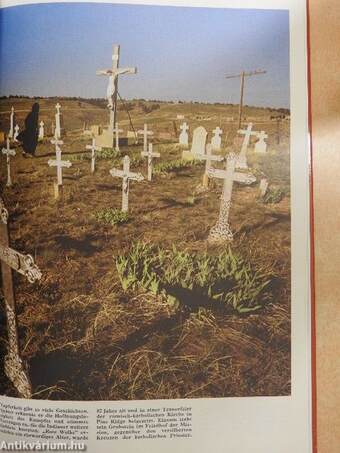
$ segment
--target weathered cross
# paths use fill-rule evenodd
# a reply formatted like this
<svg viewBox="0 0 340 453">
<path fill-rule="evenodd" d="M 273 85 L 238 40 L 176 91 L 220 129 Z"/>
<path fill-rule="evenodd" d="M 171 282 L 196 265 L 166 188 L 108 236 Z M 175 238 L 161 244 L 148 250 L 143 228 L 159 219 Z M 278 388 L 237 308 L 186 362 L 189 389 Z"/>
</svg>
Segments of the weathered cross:
<svg viewBox="0 0 340 453">
<path fill-rule="evenodd" d="M 203 188 L 208 188 L 209 184 L 209 176 L 208 174 L 211 167 L 211 162 L 214 161 L 220 162 L 224 160 L 224 157 L 212 154 L 212 146 L 213 145 L 210 144 L 206 145 L 206 153 L 204 154 L 194 154 L 194 157 L 200 160 L 205 160 L 206 162 L 205 168 L 205 172 L 203 176 Z"/>
<path fill-rule="evenodd" d="M 151 143 L 149 143 L 148 151 L 147 152 L 143 151 L 141 152 L 141 156 L 143 157 L 147 157 L 148 159 L 148 181 L 151 181 L 152 179 L 153 168 L 152 161 L 154 157 L 157 158 L 161 157 L 160 156 L 160 153 L 156 152 L 153 152 L 153 144 Z"/>
<path fill-rule="evenodd" d="M 10 120 L 10 129 L 8 135 L 9 138 L 13 138 L 14 132 L 14 108 L 13 105 L 11 109 Z"/>
<path fill-rule="evenodd" d="M 33 258 L 29 255 L 24 255 L 11 248 L 9 244 L 8 219 L 8 212 L 1 197 L 0 198 L 0 254 L 2 281 L 3 292 L 6 312 L 8 333 L 8 352 L 4 362 L 5 374 L 11 381 L 17 390 L 20 397 L 27 398 L 32 398 L 32 390 L 30 381 L 26 367 L 20 355 L 16 311 L 15 295 L 13 282 L 12 269 L 25 276 L 30 283 L 40 280 L 42 275 L 39 269 L 35 264 Z"/>
<path fill-rule="evenodd" d="M 95 165 L 96 155 L 96 151 L 101 151 L 102 149 L 101 147 L 97 146 L 96 145 L 96 140 L 93 136 L 92 140 L 92 144 L 90 145 L 86 145 L 86 149 L 91 150 L 91 173 L 94 173 L 95 171 Z"/>
<path fill-rule="evenodd" d="M 144 124 L 144 126 L 143 130 L 139 130 L 138 133 L 139 134 L 143 135 L 143 151 L 146 152 L 148 151 L 148 136 L 152 136 L 153 134 L 153 132 L 148 130 L 148 128 L 147 124 Z"/>
<path fill-rule="evenodd" d="M 44 123 L 42 120 L 39 125 L 40 125 L 39 130 L 39 138 L 41 141 L 44 137 Z"/>
<path fill-rule="evenodd" d="M 128 212 L 129 192 L 129 181 L 132 180 L 140 182 L 144 179 L 143 175 L 139 173 L 130 172 L 130 158 L 126 155 L 123 159 L 123 170 L 118 169 L 114 168 L 110 170 L 111 177 L 118 177 L 122 178 L 122 212 Z"/>
<path fill-rule="evenodd" d="M 58 186 L 62 186 L 63 182 L 62 175 L 62 169 L 65 168 L 70 168 L 73 164 L 69 161 L 63 161 L 61 158 L 62 153 L 58 145 L 56 145 L 57 149 L 56 150 L 56 158 L 57 159 L 53 160 L 52 159 L 48 161 L 48 165 L 51 167 L 57 167 L 57 184 Z"/>
<path fill-rule="evenodd" d="M 255 145 L 255 152 L 260 153 L 266 153 L 267 149 L 267 144 L 264 140 L 268 138 L 268 135 L 264 132 L 266 131 L 261 131 L 261 132 L 257 134 L 258 140 Z"/>
<path fill-rule="evenodd" d="M 212 138 L 211 143 L 213 150 L 220 150 L 222 142 L 221 135 L 223 132 L 223 131 L 220 127 L 216 127 L 213 131 L 213 135 L 214 134 Z"/>
<path fill-rule="evenodd" d="M 208 177 L 223 179 L 223 188 L 220 207 L 219 218 L 215 226 L 210 230 L 208 241 L 213 242 L 230 241 L 234 238 L 230 228 L 229 221 L 229 214 L 231 203 L 233 185 L 234 181 L 250 185 L 256 181 L 256 177 L 250 174 L 240 173 L 235 172 L 237 156 L 233 153 L 230 153 L 226 160 L 226 169 L 222 170 L 210 168 L 208 172 Z"/>
<path fill-rule="evenodd" d="M 123 132 L 123 130 L 119 129 L 119 125 L 118 122 L 116 122 L 115 127 L 113 133 L 114 131 L 115 137 L 115 149 L 116 151 L 120 151 L 119 144 L 119 133 Z"/>
<path fill-rule="evenodd" d="M 20 128 L 18 124 L 16 124 L 15 128 L 15 132 L 13 138 L 14 141 L 17 142 L 17 138 L 19 134 L 19 130 Z"/>
<path fill-rule="evenodd" d="M 108 76 L 109 80 L 107 89 L 107 93 L 108 107 L 110 111 L 110 128 L 112 131 L 116 123 L 117 104 L 118 88 L 118 79 L 119 75 L 128 74 L 137 74 L 137 67 L 125 68 L 119 68 L 120 50 L 120 45 L 113 45 L 112 65 L 112 69 L 100 70 L 96 71 L 96 75 L 101 75 Z"/>
<path fill-rule="evenodd" d="M 60 116 L 60 112 L 61 106 L 58 101 L 55 107 L 56 107 L 57 113 L 56 111 L 55 118 L 56 125 L 55 128 L 55 137 L 59 139 L 61 138 L 61 129 Z"/>
<path fill-rule="evenodd" d="M 5 156 L 6 154 L 7 172 L 7 181 L 6 185 L 7 187 L 11 187 L 12 185 L 11 173 L 10 162 L 10 157 L 16 155 L 16 153 L 14 149 L 10 149 L 10 141 L 8 137 L 6 142 L 7 146 L 6 148 L 2 148 L 2 152 Z"/>
<path fill-rule="evenodd" d="M 241 150 L 238 156 L 238 159 L 236 164 L 236 168 L 247 169 L 248 169 L 246 153 L 248 148 L 251 136 L 257 136 L 258 132 L 252 131 L 253 123 L 249 123 L 246 130 L 238 130 L 238 133 L 244 135 L 244 139 Z"/>
<path fill-rule="evenodd" d="M 189 142 L 188 141 L 188 133 L 189 127 L 187 123 L 185 121 L 180 127 L 181 131 L 182 131 L 179 137 L 179 144 L 183 146 L 188 146 Z"/>
</svg>

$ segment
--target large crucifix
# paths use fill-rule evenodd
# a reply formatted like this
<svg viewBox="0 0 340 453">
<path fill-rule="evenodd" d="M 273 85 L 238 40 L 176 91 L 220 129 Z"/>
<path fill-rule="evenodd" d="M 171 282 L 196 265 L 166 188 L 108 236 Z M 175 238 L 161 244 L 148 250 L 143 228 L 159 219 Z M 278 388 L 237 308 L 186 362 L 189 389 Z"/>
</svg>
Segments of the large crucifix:
<svg viewBox="0 0 340 453">
<path fill-rule="evenodd" d="M 137 74 L 137 67 L 119 68 L 120 50 L 120 45 L 113 45 L 112 65 L 112 69 L 100 70 L 96 71 L 96 75 L 101 75 L 108 76 L 109 80 L 107 90 L 107 99 L 108 103 L 107 106 L 110 111 L 110 125 L 109 129 L 113 131 L 116 123 L 117 118 L 117 107 L 118 85 L 118 79 L 119 75 L 130 74 Z"/>
<path fill-rule="evenodd" d="M 5 358 L 4 364 L 5 374 L 11 381 L 17 390 L 20 397 L 27 398 L 32 398 L 32 390 L 28 372 L 20 354 L 18 335 L 16 311 L 15 295 L 13 282 L 12 269 L 25 276 L 30 283 L 40 280 L 42 275 L 39 269 L 35 264 L 33 258 L 29 255 L 24 255 L 9 247 L 8 216 L 8 212 L 1 197 L 0 198 L 0 255 L 3 293 L 7 318 L 8 338 L 8 352 Z"/>
<path fill-rule="evenodd" d="M 252 184 L 256 181 L 256 177 L 250 174 L 235 172 L 237 158 L 235 154 L 231 152 L 226 159 L 226 169 L 224 170 L 210 168 L 207 175 L 212 178 L 218 178 L 223 180 L 223 189 L 221 199 L 220 209 L 218 221 L 210 231 L 208 241 L 213 242 L 226 241 L 230 241 L 234 238 L 229 224 L 229 215 L 233 186 L 234 181 L 248 185 Z"/>
</svg>

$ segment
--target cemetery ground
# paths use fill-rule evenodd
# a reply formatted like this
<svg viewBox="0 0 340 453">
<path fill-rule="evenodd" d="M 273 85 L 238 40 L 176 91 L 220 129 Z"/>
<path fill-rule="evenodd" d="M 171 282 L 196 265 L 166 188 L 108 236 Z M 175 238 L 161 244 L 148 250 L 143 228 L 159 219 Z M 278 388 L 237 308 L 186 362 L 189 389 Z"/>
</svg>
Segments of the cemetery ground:
<svg viewBox="0 0 340 453">
<path fill-rule="evenodd" d="M 156 169 L 152 182 L 130 182 L 129 218 L 119 218 L 109 209 L 121 208 L 121 179 L 111 177 L 110 168 L 122 168 L 123 155 L 131 156 L 131 170 L 147 174 L 146 159 L 141 157 L 142 144 L 121 148 L 121 152 L 99 152 L 96 171 L 92 176 L 85 146 L 92 140 L 82 135 L 82 123 L 100 115 L 105 120 L 105 106 L 92 106 L 76 101 L 60 102 L 65 105 L 63 158 L 72 162 L 72 167 L 64 170 L 63 198 L 57 201 L 53 197 L 53 183 L 56 179 L 56 169 L 48 167 L 47 161 L 56 155 L 49 138 L 38 144 L 37 158 L 23 158 L 19 146 L 13 164 L 13 188 L 5 188 L 5 165 L 1 164 L 1 190 L 10 215 L 11 246 L 33 255 L 43 274 L 41 282 L 31 285 L 15 274 L 21 352 L 30 369 L 34 398 L 64 400 L 117 400 L 290 395 L 290 250 L 289 123 L 281 124 L 281 144 L 275 143 L 276 123 L 268 120 L 260 127 L 269 134 L 269 152 L 262 156 L 249 152 L 248 161 L 258 179 L 265 174 L 273 188 L 273 199 L 266 203 L 258 197 L 258 183 L 251 186 L 234 185 L 230 217 L 234 240 L 231 244 L 209 245 L 206 238 L 218 217 L 221 189 L 220 182 L 213 181 L 210 191 L 201 193 L 195 190 L 202 180 L 205 164 L 164 165 L 165 162 L 180 161 L 181 153 L 175 139 L 166 141 L 154 139 L 154 150 L 162 156 L 154 162 Z M 117 258 L 126 256 L 143 264 L 168 253 L 168 270 L 175 272 L 182 260 L 204 262 L 226 252 L 238 265 L 241 276 L 251 279 L 256 271 L 266 286 L 256 299 L 259 309 L 252 311 L 237 310 L 230 304 L 224 304 L 196 288 L 174 286 L 162 292 L 153 291 L 149 284 L 131 284 L 118 273 Z M 219 124 L 229 135 L 223 154 L 231 149 L 237 126 L 223 122 L 226 106 L 179 105 L 165 104 L 147 114 L 138 106 L 130 112 L 137 130 L 147 121 L 152 131 L 172 132 L 174 113 L 183 113 L 190 126 L 203 125 L 210 131 Z M 5 316 L 2 302 L 1 319 L 1 353 L 3 358 L 7 345 Z M 16 391 L 1 372 L 0 385 L 3 393 L 16 397 Z M 266 110 L 249 108 L 247 115 L 270 115 Z M 122 111 L 120 126 L 129 125 Z M 134 276 L 143 283 L 143 275 L 140 269 Z M 197 119 L 198 114 L 209 115 L 212 119 Z"/>
</svg>

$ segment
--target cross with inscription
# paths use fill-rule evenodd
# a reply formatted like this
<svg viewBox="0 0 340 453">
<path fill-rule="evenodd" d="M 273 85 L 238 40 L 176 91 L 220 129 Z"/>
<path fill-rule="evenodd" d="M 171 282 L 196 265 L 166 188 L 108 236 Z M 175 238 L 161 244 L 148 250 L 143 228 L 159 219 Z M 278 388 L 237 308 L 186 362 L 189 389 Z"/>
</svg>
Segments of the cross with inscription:
<svg viewBox="0 0 340 453">
<path fill-rule="evenodd" d="M 22 254 L 9 247 L 8 212 L 1 197 L 0 198 L 0 255 L 3 292 L 6 312 L 8 333 L 8 352 L 4 361 L 4 368 L 6 376 L 10 379 L 21 398 L 32 398 L 32 389 L 27 369 L 20 355 L 18 336 L 15 296 L 12 272 L 12 269 L 25 276 L 30 283 L 40 280 L 42 275 L 39 269 L 35 264 L 32 256 Z"/>
<path fill-rule="evenodd" d="M 144 180 L 143 175 L 139 173 L 135 173 L 130 171 L 130 158 L 126 155 L 123 159 L 123 170 L 118 169 L 114 168 L 110 170 L 111 177 L 118 177 L 122 178 L 122 212 L 128 212 L 129 200 L 129 181 L 131 180 L 140 182 Z"/>
<path fill-rule="evenodd" d="M 226 159 L 226 169 L 224 170 L 210 168 L 207 175 L 212 178 L 218 178 L 223 180 L 223 188 L 220 207 L 219 218 L 215 226 L 211 230 L 209 234 L 208 241 L 213 242 L 230 241 L 234 238 L 229 224 L 229 215 L 233 186 L 234 181 L 248 185 L 252 184 L 256 181 L 256 177 L 250 174 L 235 172 L 237 156 L 232 152 Z"/>
</svg>

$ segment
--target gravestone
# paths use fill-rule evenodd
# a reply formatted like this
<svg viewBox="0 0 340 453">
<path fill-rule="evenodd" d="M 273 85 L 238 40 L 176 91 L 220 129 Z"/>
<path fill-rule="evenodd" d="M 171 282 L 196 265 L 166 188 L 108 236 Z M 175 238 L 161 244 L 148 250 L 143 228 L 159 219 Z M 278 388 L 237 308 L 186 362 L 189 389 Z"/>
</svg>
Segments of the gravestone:
<svg viewBox="0 0 340 453">
<path fill-rule="evenodd" d="M 18 137 L 20 128 L 18 124 L 16 124 L 15 129 L 14 135 L 13 136 L 13 140 L 14 142 L 18 142 L 17 137 Z"/>
<path fill-rule="evenodd" d="M 38 138 L 40 141 L 44 139 L 44 122 L 42 121 L 40 121 L 39 126 L 39 134 Z"/>
<path fill-rule="evenodd" d="M 32 388 L 27 368 L 22 359 L 19 344 L 15 297 L 12 270 L 24 275 L 29 282 L 33 283 L 40 280 L 42 275 L 39 269 L 35 264 L 32 256 L 22 254 L 11 248 L 10 247 L 8 225 L 8 212 L 1 197 L 0 198 L 0 258 L 1 264 L 2 286 L 7 321 L 8 339 L 8 352 L 4 359 L 4 370 L 7 377 L 13 384 L 21 398 L 32 398 Z"/>
<path fill-rule="evenodd" d="M 267 144 L 264 140 L 268 138 L 268 135 L 264 132 L 266 131 L 261 131 L 257 136 L 259 140 L 256 142 L 255 147 L 255 152 L 258 153 L 265 154 L 267 151 Z"/>
<path fill-rule="evenodd" d="M 180 126 L 181 132 L 179 136 L 179 144 L 184 147 L 188 147 L 189 145 L 189 138 L 188 133 L 189 127 L 186 122 Z"/>
<path fill-rule="evenodd" d="M 6 185 L 7 187 L 11 187 L 12 185 L 11 170 L 10 161 L 11 156 L 15 157 L 16 153 L 14 149 L 10 149 L 10 141 L 8 137 L 6 143 L 7 144 L 6 148 L 2 148 L 2 152 L 5 156 L 6 155 L 7 175 L 7 181 Z"/>
<path fill-rule="evenodd" d="M 206 141 L 207 137 L 207 132 L 205 128 L 201 126 L 196 128 L 193 132 L 193 139 L 192 144 L 191 151 L 183 151 L 182 154 L 182 158 L 185 160 L 192 160 L 194 159 L 196 154 L 199 155 L 205 154 Z"/>
<path fill-rule="evenodd" d="M 144 126 L 143 130 L 139 130 L 138 133 L 138 134 L 143 135 L 143 151 L 147 153 L 148 151 L 148 136 L 152 136 L 153 134 L 153 132 L 148 130 L 147 124 L 144 124 Z"/>
<path fill-rule="evenodd" d="M 130 180 L 139 182 L 144 180 L 143 175 L 139 173 L 135 173 L 130 171 L 130 158 L 126 155 L 123 159 L 123 170 L 118 169 L 114 168 L 110 170 L 111 177 L 118 177 L 122 178 L 122 212 L 128 212 L 129 202 L 129 182 Z"/>
<path fill-rule="evenodd" d="M 215 161 L 216 162 L 220 162 L 224 160 L 225 159 L 221 156 L 215 155 L 212 154 L 212 147 L 209 143 L 206 147 L 206 153 L 204 154 L 195 154 L 195 157 L 199 159 L 200 160 L 205 160 L 206 163 L 205 168 L 205 172 L 203 176 L 202 187 L 204 190 L 208 189 L 209 185 L 209 171 L 211 167 L 211 162 Z"/>
<path fill-rule="evenodd" d="M 216 127 L 213 131 L 213 135 L 214 134 L 211 141 L 212 150 L 216 151 L 220 151 L 221 150 L 222 140 L 221 135 L 223 132 L 223 131 L 220 127 Z"/>
<path fill-rule="evenodd" d="M 207 175 L 212 178 L 218 178 L 223 180 L 223 189 L 221 199 L 220 209 L 218 221 L 210 231 L 208 239 L 209 242 L 231 241 L 234 238 L 229 224 L 229 216 L 233 186 L 234 181 L 249 185 L 256 181 L 256 177 L 250 174 L 240 173 L 235 172 L 237 159 L 234 153 L 228 155 L 226 162 L 226 169 L 222 170 L 210 168 Z"/>
<path fill-rule="evenodd" d="M 153 163 L 152 165 L 153 158 L 158 158 L 160 157 L 160 153 L 156 152 L 153 152 L 153 144 L 151 143 L 149 143 L 148 152 L 146 152 L 142 151 L 141 154 L 142 157 L 147 157 L 148 159 L 148 181 L 152 181 Z"/>
<path fill-rule="evenodd" d="M 236 168 L 241 169 L 248 169 L 247 160 L 247 152 L 250 141 L 251 136 L 257 136 L 258 132 L 252 131 L 253 124 L 249 123 L 246 130 L 238 130 L 238 133 L 244 135 L 244 138 L 241 150 L 238 156 L 237 162 L 236 164 Z"/>
<path fill-rule="evenodd" d="M 95 171 L 96 152 L 97 151 L 101 151 L 102 149 L 101 147 L 97 146 L 96 145 L 96 140 L 94 136 L 92 139 L 92 144 L 90 145 L 86 145 L 86 149 L 91 150 L 91 173 L 94 173 Z"/>
</svg>

